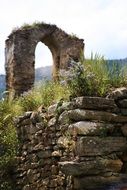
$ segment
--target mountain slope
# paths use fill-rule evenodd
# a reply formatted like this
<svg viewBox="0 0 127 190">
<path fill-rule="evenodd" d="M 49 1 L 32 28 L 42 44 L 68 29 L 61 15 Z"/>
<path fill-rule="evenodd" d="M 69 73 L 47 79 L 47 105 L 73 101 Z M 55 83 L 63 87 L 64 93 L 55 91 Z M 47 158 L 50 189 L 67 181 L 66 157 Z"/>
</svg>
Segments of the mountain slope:
<svg viewBox="0 0 127 190">
<path fill-rule="evenodd" d="M 6 88 L 5 87 L 5 75 L 1 74 L 0 77 L 0 89 Z"/>
<path fill-rule="evenodd" d="M 5 89 L 6 84 L 5 83 L 5 75 L 1 74 L 0 77 L 0 98 L 1 100 L 2 93 Z"/>
<path fill-rule="evenodd" d="M 52 66 L 47 66 L 45 67 L 41 67 L 36 69 L 35 72 L 35 82 L 47 80 L 51 80 L 52 72 Z"/>
</svg>

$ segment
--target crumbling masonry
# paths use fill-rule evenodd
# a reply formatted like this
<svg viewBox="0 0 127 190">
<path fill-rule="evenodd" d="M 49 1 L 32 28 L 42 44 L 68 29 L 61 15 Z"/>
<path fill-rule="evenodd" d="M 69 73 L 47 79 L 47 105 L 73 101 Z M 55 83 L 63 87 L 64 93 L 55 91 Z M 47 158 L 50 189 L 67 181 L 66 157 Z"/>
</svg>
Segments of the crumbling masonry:
<svg viewBox="0 0 127 190">
<path fill-rule="evenodd" d="M 71 59 L 78 61 L 82 52 L 84 48 L 84 44 L 82 39 L 78 39 L 77 37 L 69 35 L 57 27 L 57 26 L 41 23 L 38 24 L 25 26 L 20 28 L 16 30 L 11 33 L 6 41 L 5 54 L 5 58 L 6 80 L 6 88 L 9 92 L 9 96 L 16 96 L 21 94 L 24 92 L 29 90 L 33 86 L 35 75 L 35 49 L 39 41 L 45 44 L 50 50 L 52 54 L 53 60 L 53 78 L 55 79 L 57 78 L 57 74 L 60 69 L 68 69 L 70 60 Z"/>
</svg>

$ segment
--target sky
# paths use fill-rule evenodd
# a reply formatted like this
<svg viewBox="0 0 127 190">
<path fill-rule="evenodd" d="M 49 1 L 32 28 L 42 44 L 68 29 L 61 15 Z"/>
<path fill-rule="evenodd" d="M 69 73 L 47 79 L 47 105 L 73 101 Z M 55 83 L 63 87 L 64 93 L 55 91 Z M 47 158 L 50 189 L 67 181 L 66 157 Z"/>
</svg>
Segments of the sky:
<svg viewBox="0 0 127 190">
<path fill-rule="evenodd" d="M 85 57 L 90 57 L 91 52 L 98 53 L 103 56 L 107 59 L 118 59 L 127 57 L 127 0 L 0 0 L 0 73 L 4 73 L 4 65 L 5 61 L 4 55 L 5 41 L 7 37 L 11 32 L 14 27 L 19 27 L 25 23 L 31 24 L 36 21 L 42 21 L 47 23 L 54 24 L 61 28 L 65 31 L 70 34 L 76 34 L 77 37 L 84 39 L 85 45 Z M 39 42 L 36 48 L 35 54 L 36 58 L 36 67 L 39 67 L 47 65 L 52 64 L 52 57 L 50 52 L 48 48 Z"/>
</svg>

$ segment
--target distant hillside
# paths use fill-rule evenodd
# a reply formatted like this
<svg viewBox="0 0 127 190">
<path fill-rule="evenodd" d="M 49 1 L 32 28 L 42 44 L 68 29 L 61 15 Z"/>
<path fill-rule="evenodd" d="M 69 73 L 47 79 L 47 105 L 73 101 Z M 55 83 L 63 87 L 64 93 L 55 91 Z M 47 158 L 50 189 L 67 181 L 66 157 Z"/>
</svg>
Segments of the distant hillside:
<svg viewBox="0 0 127 190">
<path fill-rule="evenodd" d="M 1 74 L 0 77 L 0 98 L 1 100 L 2 93 L 5 89 L 5 75 Z"/>
<path fill-rule="evenodd" d="M 114 63 L 120 66 L 123 66 L 127 64 L 127 58 L 123 59 L 118 59 L 114 60 L 116 59 L 112 60 L 107 60 L 109 65 L 113 65 Z"/>
<path fill-rule="evenodd" d="M 1 74 L 0 77 L 0 89 L 5 89 L 5 75 Z"/>
<path fill-rule="evenodd" d="M 47 66 L 45 67 L 41 67 L 36 69 L 35 72 L 35 82 L 47 80 L 51 80 L 52 72 L 52 66 Z"/>
</svg>

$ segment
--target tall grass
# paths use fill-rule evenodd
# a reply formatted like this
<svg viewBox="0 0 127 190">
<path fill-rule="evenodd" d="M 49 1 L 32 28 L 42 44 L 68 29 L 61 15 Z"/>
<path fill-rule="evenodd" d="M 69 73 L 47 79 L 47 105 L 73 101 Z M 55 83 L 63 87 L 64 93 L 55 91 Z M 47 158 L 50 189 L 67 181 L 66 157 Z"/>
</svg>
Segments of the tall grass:
<svg viewBox="0 0 127 190">
<path fill-rule="evenodd" d="M 0 168 L 4 168 L 4 170 L 6 166 L 11 165 L 11 163 L 16 153 L 17 139 L 16 132 L 14 127 L 14 123 L 13 121 L 14 117 L 20 115 L 22 112 L 22 110 L 20 106 L 14 101 L 8 102 L 10 101 L 5 100 L 0 102 L 0 138 L 1 150 L 2 150 L 0 158 Z M 3 149 L 2 147 L 3 145 Z"/>
<path fill-rule="evenodd" d="M 115 87 L 127 86 L 127 66 L 118 66 L 118 64 L 114 63 L 113 65 L 109 65 L 107 61 L 104 58 L 104 57 L 97 54 L 94 55 L 92 54 L 90 59 L 86 59 L 86 61 L 82 56 L 79 63 L 74 63 L 73 61 L 70 70 L 70 76 L 68 82 L 69 87 L 72 95 L 75 96 L 81 96 L 85 95 L 96 96 L 106 96 L 107 93 L 112 89 L 117 88 Z"/>
<path fill-rule="evenodd" d="M 48 81 L 43 84 L 38 84 L 30 91 L 26 93 L 25 93 L 17 100 L 19 105 L 21 106 L 24 111 L 36 110 L 40 105 L 44 105 L 42 106 L 47 107 L 54 103 L 55 103 L 61 99 L 62 97 L 64 100 L 68 100 L 69 96 L 70 96 L 70 92 L 68 86 L 63 85 L 60 83 L 58 82 Z"/>
<path fill-rule="evenodd" d="M 88 83 L 90 90 L 90 95 L 96 95 L 101 96 L 105 95 L 108 91 L 110 87 L 110 84 L 109 71 L 107 67 L 107 63 L 104 58 L 104 57 L 97 54 L 94 55 L 96 56 L 91 55 L 91 59 L 83 61 L 84 67 L 84 74 L 86 77 L 88 81 Z"/>
</svg>

